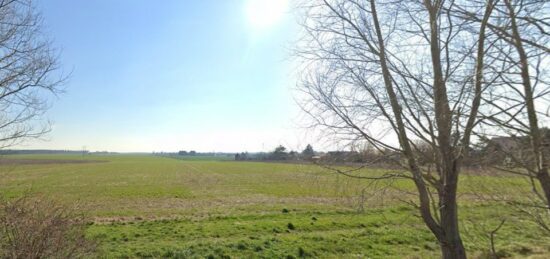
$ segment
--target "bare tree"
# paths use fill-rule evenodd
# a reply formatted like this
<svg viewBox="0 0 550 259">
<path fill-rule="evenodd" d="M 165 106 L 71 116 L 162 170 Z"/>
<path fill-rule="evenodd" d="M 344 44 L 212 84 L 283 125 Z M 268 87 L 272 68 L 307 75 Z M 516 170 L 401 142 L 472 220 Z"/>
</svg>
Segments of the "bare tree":
<svg viewBox="0 0 550 259">
<path fill-rule="evenodd" d="M 42 21 L 40 16 L 34 8 L 31 0 L 2 0 L 0 4 L 0 149 L 19 143 L 27 138 L 37 138 L 49 131 L 48 124 L 42 121 L 42 116 L 48 107 L 48 99 L 51 94 L 55 94 L 60 91 L 59 87 L 63 80 L 63 76 L 58 73 L 58 63 L 55 50 L 51 46 L 50 41 L 41 33 Z"/>
<path fill-rule="evenodd" d="M 304 35 L 298 44 L 297 54 L 305 63 L 299 87 L 303 96 L 302 108 L 313 119 L 313 123 L 342 140 L 367 142 L 382 153 L 394 153 L 393 161 L 405 169 L 405 173 L 379 176 L 360 176 L 369 179 L 385 179 L 389 177 L 402 177 L 412 180 L 416 187 L 418 201 L 413 204 L 418 207 L 422 219 L 438 240 L 444 258 L 466 258 L 459 230 L 457 199 L 458 178 L 464 158 L 468 152 L 472 134 L 479 123 L 479 110 L 483 96 L 491 81 L 493 74 L 484 71 L 486 62 L 495 57 L 485 54 L 492 51 L 492 39 L 486 34 L 487 24 L 497 0 L 481 1 L 400 0 L 396 1 L 319 0 L 305 2 L 302 6 Z M 482 18 L 482 22 L 476 23 L 452 13 L 457 6 Z M 432 154 L 431 158 L 423 161 L 433 161 L 430 166 L 422 165 L 420 154 Z M 426 146 L 435 152 L 425 152 Z M 420 147 L 416 143 L 426 143 Z"/>
<path fill-rule="evenodd" d="M 42 21 L 40 15 L 34 8 L 31 0 L 0 0 L 0 149 L 14 145 L 30 138 L 38 138 L 49 131 L 49 125 L 42 122 L 42 116 L 47 109 L 50 96 L 57 94 L 64 77 L 60 74 L 55 50 L 51 46 L 51 42 L 41 33 Z M 85 218 L 77 214 L 71 209 L 51 200 L 25 197 L 17 199 L 0 199 L 0 257 L 11 258 L 76 258 L 92 256 L 95 245 L 85 238 Z"/>
<path fill-rule="evenodd" d="M 515 206 L 522 204 L 533 208 L 521 208 L 530 215 L 534 215 L 535 221 L 539 223 L 543 229 L 550 229 L 543 219 L 550 214 L 550 176 L 549 172 L 550 148 L 550 131 L 542 125 L 548 125 L 548 119 L 550 107 L 549 97 L 550 87 L 547 67 L 550 61 L 550 2 L 542 0 L 525 0 L 521 1 L 503 0 L 494 7 L 494 15 L 487 24 L 491 33 L 498 37 L 495 47 L 498 56 L 490 66 L 500 72 L 494 83 L 499 86 L 491 89 L 491 95 L 485 96 L 483 101 L 486 105 L 481 113 L 483 117 L 481 131 L 475 133 L 487 142 L 491 142 L 487 133 L 494 135 L 507 135 L 508 145 L 504 145 L 492 151 L 500 154 L 510 160 L 506 165 L 497 165 L 499 169 L 515 174 L 525 176 L 530 179 L 535 199 L 528 197 L 520 197 L 525 201 L 513 201 Z M 474 22 L 480 22 L 480 17 L 465 10 L 458 10 L 464 17 Z M 533 213 L 534 208 L 542 209 L 543 217 L 538 213 Z"/>
<path fill-rule="evenodd" d="M 550 131 L 543 126 L 548 124 L 550 103 L 548 97 L 550 89 L 547 67 L 550 61 L 550 33 L 550 2 L 542 0 L 526 0 L 520 1 L 504 0 L 495 5 L 494 15 L 486 25 L 499 40 L 495 43 L 496 55 L 491 65 L 499 74 L 490 95 L 483 97 L 484 106 L 480 113 L 482 118 L 480 132 L 474 133 L 491 146 L 491 157 L 506 158 L 507 162 L 495 165 L 499 170 L 528 177 L 535 197 L 518 197 L 522 200 L 508 201 L 529 215 L 537 215 L 533 218 L 544 229 L 550 229 L 541 213 L 533 213 L 533 209 L 543 209 L 542 213 L 548 217 L 550 210 L 550 175 L 548 170 L 550 155 Z M 481 22 L 480 16 L 466 10 L 455 11 L 473 22 Z M 490 135 L 501 137 L 489 139 Z"/>
<path fill-rule="evenodd" d="M 548 103 L 541 103 L 547 100 L 541 100 L 539 104 L 545 110 L 537 110 L 535 103 L 540 99 L 546 98 L 550 90 L 550 86 L 542 66 L 549 61 L 548 57 L 550 50 L 546 47 L 549 43 L 550 15 L 550 4 L 546 1 L 530 1 L 514 3 L 510 0 L 504 0 L 505 6 L 502 11 L 507 17 L 505 30 L 501 27 L 494 30 L 499 31 L 503 40 L 509 43 L 517 53 L 510 55 L 503 62 L 512 63 L 513 70 L 505 76 L 504 82 L 516 90 L 518 85 L 524 87 L 518 96 L 514 96 L 513 101 L 523 101 L 524 116 L 511 116 L 510 119 L 519 122 L 513 124 L 516 130 L 527 135 L 530 141 L 532 156 L 531 163 L 524 165 L 528 176 L 537 179 L 542 189 L 542 195 L 535 186 L 534 191 L 547 205 L 550 210 L 550 175 L 548 171 L 548 159 L 550 159 L 547 148 L 550 143 L 544 143 L 543 133 L 539 124 L 539 114 L 547 115 Z M 514 70 L 519 70 L 519 82 L 513 78 L 518 75 Z M 499 122 L 499 126 L 510 127 Z"/>
</svg>

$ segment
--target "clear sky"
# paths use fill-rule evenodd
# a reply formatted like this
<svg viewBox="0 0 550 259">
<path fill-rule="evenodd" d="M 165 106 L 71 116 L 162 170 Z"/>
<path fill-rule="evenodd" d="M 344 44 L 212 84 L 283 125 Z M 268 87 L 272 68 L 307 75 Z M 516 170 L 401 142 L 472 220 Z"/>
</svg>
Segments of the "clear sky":
<svg viewBox="0 0 550 259">
<path fill-rule="evenodd" d="M 211 151 L 258 151 L 269 150 L 280 143 L 294 149 L 306 146 L 306 135 L 298 126 L 295 119 L 299 113 L 293 99 L 294 77 L 288 48 L 296 36 L 295 18 L 285 0 L 213 0 L 187 1 L 103 0 L 85 1 L 63 0 L 41 0 L 36 3 L 44 18 L 46 32 L 61 50 L 61 62 L 65 71 L 73 71 L 63 93 L 55 102 L 46 117 L 53 122 L 53 129 L 44 141 L 32 141 L 18 148 L 80 149 L 84 146 L 93 151 L 104 150 L 125 152 L 134 151 L 171 151 L 184 150 Z"/>
</svg>

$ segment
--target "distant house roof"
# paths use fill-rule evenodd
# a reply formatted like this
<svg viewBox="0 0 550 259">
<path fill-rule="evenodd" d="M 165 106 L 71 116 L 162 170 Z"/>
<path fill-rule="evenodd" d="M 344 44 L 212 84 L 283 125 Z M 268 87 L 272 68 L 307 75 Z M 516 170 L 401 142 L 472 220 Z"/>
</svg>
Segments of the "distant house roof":
<svg viewBox="0 0 550 259">
<path fill-rule="evenodd" d="M 489 144 L 497 145 L 502 149 L 507 150 L 511 150 L 519 147 L 522 139 L 517 137 L 493 137 L 489 142 Z"/>
</svg>

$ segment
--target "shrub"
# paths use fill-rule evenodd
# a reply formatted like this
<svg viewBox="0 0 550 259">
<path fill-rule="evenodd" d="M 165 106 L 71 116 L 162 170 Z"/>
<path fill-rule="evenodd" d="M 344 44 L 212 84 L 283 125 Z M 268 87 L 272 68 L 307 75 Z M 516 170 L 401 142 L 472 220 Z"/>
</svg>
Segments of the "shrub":
<svg viewBox="0 0 550 259">
<path fill-rule="evenodd" d="M 44 198 L 36 197 L 25 196 L 12 200 L 7 200 L 0 198 L 0 256 L 4 258 L 77 258 L 91 256 L 95 250 L 95 244 L 85 238 L 85 229 L 86 225 L 85 218 L 81 215 L 76 213 L 76 210 L 59 204 L 53 200 Z"/>
<path fill-rule="evenodd" d="M 308 256 L 306 255 L 306 251 L 301 247 L 299 247 L 298 252 L 298 256 L 303 258 L 304 257 Z"/>
<path fill-rule="evenodd" d="M 291 230 L 295 230 L 295 228 L 294 224 L 290 223 L 288 223 L 287 226 L 288 229 Z"/>
<path fill-rule="evenodd" d="M 240 250 L 245 250 L 247 249 L 247 245 L 244 243 L 238 243 L 237 245 L 237 249 Z"/>
</svg>

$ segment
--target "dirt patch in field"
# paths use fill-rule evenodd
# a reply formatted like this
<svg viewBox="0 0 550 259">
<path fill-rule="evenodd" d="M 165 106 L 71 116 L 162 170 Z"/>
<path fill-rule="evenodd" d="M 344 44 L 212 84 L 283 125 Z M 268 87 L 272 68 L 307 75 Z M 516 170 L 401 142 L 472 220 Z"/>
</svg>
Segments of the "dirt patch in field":
<svg viewBox="0 0 550 259">
<path fill-rule="evenodd" d="M 4 158 L 0 159 L 0 165 L 31 165 L 54 164 L 74 164 L 95 163 L 102 163 L 107 162 L 109 161 L 95 160 L 82 160 L 60 159 L 9 159 Z"/>
</svg>

